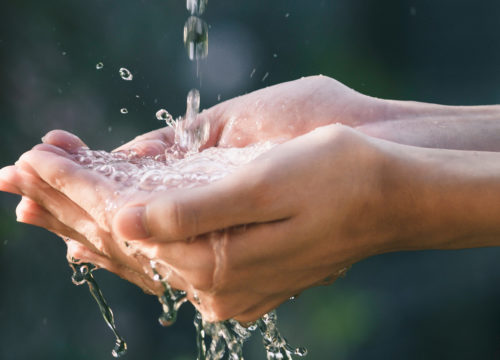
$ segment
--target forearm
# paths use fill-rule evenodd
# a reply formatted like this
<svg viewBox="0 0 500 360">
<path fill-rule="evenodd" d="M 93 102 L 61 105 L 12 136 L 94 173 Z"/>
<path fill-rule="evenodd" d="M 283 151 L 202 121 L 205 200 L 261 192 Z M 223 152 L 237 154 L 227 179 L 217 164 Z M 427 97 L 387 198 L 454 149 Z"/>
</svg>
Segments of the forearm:
<svg viewBox="0 0 500 360">
<path fill-rule="evenodd" d="M 382 109 L 380 113 L 380 121 L 369 122 L 356 127 L 360 131 L 368 135 L 402 144 L 433 148 L 487 151 L 500 151 L 500 106 L 495 105 L 489 106 L 450 106 L 404 101 L 380 100 Z"/>
<path fill-rule="evenodd" d="M 385 178 L 387 187 L 393 190 L 389 197 L 388 205 L 393 207 L 392 215 L 398 227 L 390 244 L 389 251 L 429 249 L 454 249 L 493 246 L 500 246 L 500 153 L 426 149 L 402 146 L 395 152 L 391 150 L 390 160 L 391 174 Z M 397 145 L 388 144 L 389 148 Z"/>
</svg>

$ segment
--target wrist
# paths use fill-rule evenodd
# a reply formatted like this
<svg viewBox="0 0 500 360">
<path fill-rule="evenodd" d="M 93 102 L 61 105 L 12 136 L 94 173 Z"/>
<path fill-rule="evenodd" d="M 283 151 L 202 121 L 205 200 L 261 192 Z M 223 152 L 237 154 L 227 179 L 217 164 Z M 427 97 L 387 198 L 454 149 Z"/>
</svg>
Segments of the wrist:
<svg viewBox="0 0 500 360">
<path fill-rule="evenodd" d="M 448 106 L 407 101 L 381 100 L 382 104 L 378 119 L 374 121 L 357 126 L 356 129 L 368 135 L 398 143 L 422 147 L 464 150 L 500 151 L 500 143 L 498 139 L 500 135 L 500 106 L 496 105 L 486 106 Z"/>
<path fill-rule="evenodd" d="M 425 149 L 385 143 L 385 147 L 397 147 L 396 151 L 391 151 L 387 161 L 389 169 L 385 178 L 386 186 L 390 187 L 388 203 L 391 209 L 389 213 L 394 220 L 394 231 L 385 243 L 385 251 L 436 249 L 453 249 L 492 246 L 500 246 L 500 222 L 498 218 L 500 211 L 500 154 L 496 153 Z"/>
</svg>

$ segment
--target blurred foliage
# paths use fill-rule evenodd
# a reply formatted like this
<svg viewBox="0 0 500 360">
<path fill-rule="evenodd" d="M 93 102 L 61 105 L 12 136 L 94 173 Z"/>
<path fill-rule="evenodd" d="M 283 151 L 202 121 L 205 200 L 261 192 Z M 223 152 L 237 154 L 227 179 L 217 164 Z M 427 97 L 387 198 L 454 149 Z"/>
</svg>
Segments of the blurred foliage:
<svg viewBox="0 0 500 360">
<path fill-rule="evenodd" d="M 395 0 L 225 1 L 210 0 L 204 19 L 210 24 L 208 61 L 201 63 L 203 107 L 262 87 L 308 75 L 321 73 L 335 78 L 360 91 L 374 96 L 461 105 L 499 103 L 500 74 L 500 2 L 491 0 Z M 162 106 L 175 115 L 183 114 L 187 90 L 200 84 L 194 80 L 195 65 L 188 62 L 182 43 L 182 28 L 187 15 L 183 1 L 132 0 L 110 1 L 17 0 L 0 2 L 0 160 L 3 166 L 14 162 L 21 153 L 37 143 L 45 131 L 61 127 L 79 134 L 91 147 L 111 149 L 138 134 L 160 126 L 153 114 Z M 346 278 L 329 287 L 309 290 L 296 300 L 281 306 L 279 313 L 283 333 L 295 344 L 309 346 L 310 359 L 500 359 L 500 249 L 478 249 L 465 251 L 392 254 L 369 259 L 353 267 Z M 87 290 L 72 286 L 63 243 L 47 232 L 14 222 L 15 195 L 0 195 L 0 359 L 109 359 L 113 340 Z M 175 326 L 164 330 L 155 321 L 160 309 L 156 300 L 127 283 L 105 272 L 96 274 L 105 296 L 114 310 L 119 329 L 129 342 L 129 359 L 195 359 L 192 308 L 184 307 Z M 247 359 L 263 359 L 258 339 L 249 342 Z M 134 73 L 134 82 L 124 82 L 119 78 L 118 69 L 124 65 Z M 94 67 L 100 60 L 105 64 L 101 71 Z M 127 115 L 119 114 L 122 107 L 130 109 Z"/>
</svg>

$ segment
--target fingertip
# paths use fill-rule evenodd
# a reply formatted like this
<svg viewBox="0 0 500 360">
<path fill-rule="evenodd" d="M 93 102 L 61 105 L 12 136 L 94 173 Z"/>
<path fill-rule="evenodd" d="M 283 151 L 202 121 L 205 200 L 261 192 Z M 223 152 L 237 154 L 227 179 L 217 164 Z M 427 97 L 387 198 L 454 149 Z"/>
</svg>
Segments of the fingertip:
<svg viewBox="0 0 500 360">
<path fill-rule="evenodd" d="M 16 166 L 8 166 L 0 169 L 0 191 L 16 194 L 20 195 L 21 191 L 16 184 L 18 183 L 17 178 L 17 170 Z"/>
<path fill-rule="evenodd" d="M 42 137 L 42 141 L 44 144 L 48 144 L 56 146 L 70 153 L 73 153 L 77 151 L 81 148 L 87 147 L 86 145 L 80 138 L 73 134 L 63 130 L 52 130 Z"/>
</svg>

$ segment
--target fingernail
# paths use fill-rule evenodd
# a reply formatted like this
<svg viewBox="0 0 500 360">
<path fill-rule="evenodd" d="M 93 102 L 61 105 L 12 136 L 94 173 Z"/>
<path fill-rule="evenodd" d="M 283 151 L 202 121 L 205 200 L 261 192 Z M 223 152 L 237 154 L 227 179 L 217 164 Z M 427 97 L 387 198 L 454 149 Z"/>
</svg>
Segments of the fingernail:
<svg viewBox="0 0 500 360">
<path fill-rule="evenodd" d="M 118 212 L 114 221 L 116 228 L 120 235 L 127 239 L 133 240 L 144 239 L 150 237 L 149 233 L 146 227 L 145 220 L 145 207 L 129 207 L 123 209 Z"/>
</svg>

